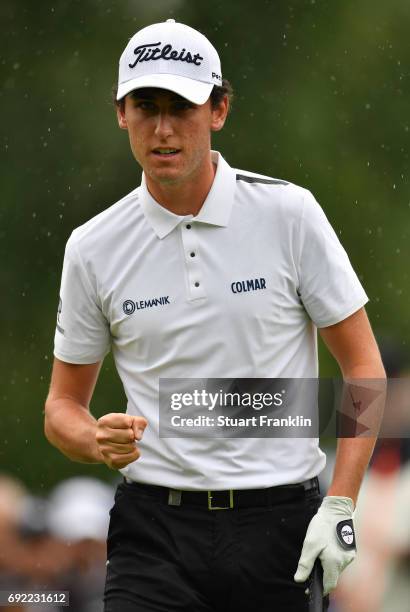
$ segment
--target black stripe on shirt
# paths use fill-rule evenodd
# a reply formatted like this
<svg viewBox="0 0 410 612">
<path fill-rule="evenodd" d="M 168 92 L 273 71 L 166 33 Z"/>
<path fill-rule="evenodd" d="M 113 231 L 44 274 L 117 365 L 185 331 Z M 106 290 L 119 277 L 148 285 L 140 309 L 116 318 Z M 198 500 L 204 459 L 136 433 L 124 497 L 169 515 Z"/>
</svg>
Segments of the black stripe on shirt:
<svg viewBox="0 0 410 612">
<path fill-rule="evenodd" d="M 271 184 L 288 185 L 289 183 L 285 181 L 277 179 L 268 179 L 250 176 L 238 174 L 236 176 L 236 181 L 241 180 L 250 183 Z"/>
</svg>

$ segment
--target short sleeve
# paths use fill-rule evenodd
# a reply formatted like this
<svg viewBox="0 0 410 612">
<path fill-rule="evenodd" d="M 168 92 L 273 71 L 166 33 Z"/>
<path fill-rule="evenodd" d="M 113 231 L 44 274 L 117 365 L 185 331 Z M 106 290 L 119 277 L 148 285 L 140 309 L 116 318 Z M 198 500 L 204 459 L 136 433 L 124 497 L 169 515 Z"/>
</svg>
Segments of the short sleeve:
<svg viewBox="0 0 410 612">
<path fill-rule="evenodd" d="M 96 292 L 88 276 L 76 246 L 71 239 L 67 243 L 64 260 L 54 345 L 54 355 L 59 359 L 66 362 L 78 364 L 94 363 L 103 359 L 110 349 L 110 338 L 109 325 L 102 312 Z"/>
<path fill-rule="evenodd" d="M 338 323 L 358 310 L 367 303 L 368 298 L 353 268 L 345 251 L 321 208 L 311 193 L 306 190 L 300 226 L 299 241 L 298 274 L 299 278 L 299 292 L 301 299 L 308 314 L 317 327 L 324 327 Z"/>
</svg>

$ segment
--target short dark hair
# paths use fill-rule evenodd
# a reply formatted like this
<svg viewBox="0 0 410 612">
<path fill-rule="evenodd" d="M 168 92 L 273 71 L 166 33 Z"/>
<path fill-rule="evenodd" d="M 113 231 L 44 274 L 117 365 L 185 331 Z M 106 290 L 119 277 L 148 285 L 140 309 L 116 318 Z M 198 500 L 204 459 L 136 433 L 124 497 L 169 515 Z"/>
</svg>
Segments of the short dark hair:
<svg viewBox="0 0 410 612">
<path fill-rule="evenodd" d="M 210 95 L 211 105 L 212 109 L 217 108 L 220 104 L 225 95 L 231 104 L 234 96 L 233 88 L 231 84 L 227 79 L 222 79 L 222 85 L 214 85 Z M 116 99 L 117 93 L 117 84 L 114 84 L 112 88 L 112 98 L 113 102 L 116 107 L 123 107 L 124 101 L 124 97 L 119 100 Z"/>
<path fill-rule="evenodd" d="M 217 108 L 220 104 L 225 95 L 227 96 L 230 104 L 232 103 L 234 95 L 233 88 L 231 84 L 227 79 L 222 79 L 222 85 L 214 85 L 210 95 L 211 105 L 213 109 Z"/>
</svg>

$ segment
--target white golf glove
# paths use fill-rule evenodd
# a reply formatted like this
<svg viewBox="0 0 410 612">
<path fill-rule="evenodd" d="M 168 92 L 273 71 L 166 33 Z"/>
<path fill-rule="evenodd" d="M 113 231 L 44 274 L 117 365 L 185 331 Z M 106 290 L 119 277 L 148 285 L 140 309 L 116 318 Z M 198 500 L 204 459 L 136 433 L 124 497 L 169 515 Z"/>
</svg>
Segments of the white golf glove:
<svg viewBox="0 0 410 612">
<path fill-rule="evenodd" d="M 324 498 L 322 503 L 316 514 L 312 519 L 308 527 L 294 580 L 299 583 L 307 580 L 313 568 L 316 558 L 319 557 L 323 568 L 323 592 L 324 596 L 336 587 L 341 572 L 354 560 L 356 553 L 356 547 L 352 517 L 354 507 L 353 502 L 349 497 L 329 496 Z"/>
</svg>

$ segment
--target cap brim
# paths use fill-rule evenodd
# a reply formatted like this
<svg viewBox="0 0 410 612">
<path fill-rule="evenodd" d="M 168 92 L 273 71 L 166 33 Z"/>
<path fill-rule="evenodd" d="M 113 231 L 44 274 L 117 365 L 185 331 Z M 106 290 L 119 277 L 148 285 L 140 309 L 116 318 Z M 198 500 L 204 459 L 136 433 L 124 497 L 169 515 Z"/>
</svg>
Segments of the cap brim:
<svg viewBox="0 0 410 612">
<path fill-rule="evenodd" d="M 212 83 L 206 83 L 185 77 L 168 74 L 154 74 L 152 75 L 145 75 L 125 82 L 119 85 L 117 93 L 117 100 L 119 100 L 132 91 L 137 89 L 146 88 L 159 88 L 171 91 L 187 99 L 195 104 L 204 104 L 209 97 L 214 86 Z"/>
</svg>

